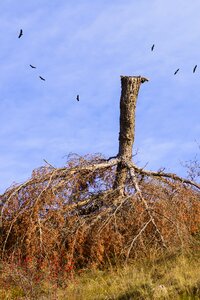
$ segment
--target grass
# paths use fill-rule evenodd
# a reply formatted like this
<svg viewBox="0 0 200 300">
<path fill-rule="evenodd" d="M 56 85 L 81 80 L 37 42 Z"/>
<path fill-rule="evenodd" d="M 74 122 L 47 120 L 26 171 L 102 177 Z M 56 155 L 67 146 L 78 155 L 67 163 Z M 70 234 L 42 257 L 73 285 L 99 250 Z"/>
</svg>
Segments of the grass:
<svg viewBox="0 0 200 300">
<path fill-rule="evenodd" d="M 94 300 L 115 299 L 119 300 L 134 299 L 142 300 L 155 299 L 200 299 L 200 265 L 199 254 L 194 255 L 183 255 L 163 257 L 158 260 L 154 258 L 134 261 L 126 266 L 110 267 L 106 270 L 86 270 L 79 275 L 75 275 L 74 278 L 68 281 L 64 288 L 63 282 L 56 286 L 51 282 L 44 280 L 39 283 L 30 282 L 30 278 L 21 278 L 21 282 L 17 277 L 11 284 L 6 287 L 0 286 L 0 300 L 21 299 L 37 299 L 79 300 Z M 12 275 L 7 273 L 7 277 Z"/>
<path fill-rule="evenodd" d="M 127 266 L 107 271 L 96 271 L 83 275 L 79 280 L 78 284 L 71 284 L 68 288 L 68 294 L 66 299 L 117 299 L 119 300 L 132 299 L 200 299 L 200 262 L 195 258 L 180 256 L 175 259 L 165 259 L 160 262 L 151 261 L 135 262 Z"/>
</svg>

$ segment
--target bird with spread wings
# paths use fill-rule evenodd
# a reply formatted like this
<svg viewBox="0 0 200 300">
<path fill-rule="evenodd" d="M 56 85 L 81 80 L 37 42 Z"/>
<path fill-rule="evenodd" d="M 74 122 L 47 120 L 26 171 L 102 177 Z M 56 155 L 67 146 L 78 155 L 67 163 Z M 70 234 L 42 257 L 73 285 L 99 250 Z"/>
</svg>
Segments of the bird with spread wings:
<svg viewBox="0 0 200 300">
<path fill-rule="evenodd" d="M 23 34 L 23 30 L 21 28 L 20 31 L 18 38 L 22 38 L 21 37 Z"/>
</svg>

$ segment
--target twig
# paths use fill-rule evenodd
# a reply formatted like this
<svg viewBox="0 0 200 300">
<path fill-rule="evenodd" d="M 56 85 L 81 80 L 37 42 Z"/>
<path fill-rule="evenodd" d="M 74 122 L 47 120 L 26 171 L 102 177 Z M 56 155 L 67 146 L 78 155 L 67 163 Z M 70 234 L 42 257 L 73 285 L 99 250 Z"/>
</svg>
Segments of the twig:
<svg viewBox="0 0 200 300">
<path fill-rule="evenodd" d="M 149 216 L 152 223 L 156 229 L 156 230 L 160 236 L 162 243 L 165 249 L 166 248 L 168 247 L 166 245 L 164 239 L 160 231 L 157 226 L 149 208 L 147 201 L 143 198 L 142 193 L 139 187 L 135 173 L 135 172 L 134 168 L 130 168 L 129 166 L 129 170 L 132 181 L 135 187 L 136 192 L 139 196 L 140 199 L 143 203 Z"/>
<path fill-rule="evenodd" d="M 6 244 L 12 228 L 13 226 L 13 225 L 17 219 L 17 218 L 23 211 L 23 210 L 19 212 L 12 222 L 9 228 L 8 232 L 6 236 L 6 238 L 3 245 L 2 256 L 3 257 L 4 255 Z M 47 190 L 48 186 L 49 186 L 53 176 L 53 173 L 52 173 L 48 183 L 47 187 L 41 191 L 34 204 L 35 205 L 37 203 L 41 196 L 44 191 Z M 33 212 L 33 210 L 30 215 L 30 217 L 32 216 Z M 2 210 L 1 219 L 3 214 L 3 209 Z M 10 196 L 8 200 L 10 200 L 11 196 Z M 8 203 L 8 202 L 9 201 L 5 202 Z"/>
<path fill-rule="evenodd" d="M 51 172 L 50 172 L 45 175 L 40 176 L 42 177 L 36 178 L 32 178 L 21 185 L 18 186 L 10 189 L 8 190 L 3 194 L 0 196 L 3 197 L 11 194 L 13 195 L 15 194 L 23 188 L 33 184 L 44 183 L 42 182 L 48 181 L 52 174 L 52 172 L 54 173 L 53 180 L 60 178 L 64 178 L 68 175 L 72 175 L 76 173 L 76 172 L 85 171 L 93 171 L 99 169 L 108 168 L 114 166 L 118 163 L 118 159 L 115 159 L 109 162 L 100 163 L 87 165 L 85 166 L 78 166 L 70 168 L 57 168 Z"/>
<path fill-rule="evenodd" d="M 133 197 L 131 194 L 130 196 L 123 198 L 122 197 L 123 201 L 122 200 L 114 210 L 112 214 L 107 218 L 99 229 L 98 232 L 101 232 L 104 227 L 109 224 L 112 218 L 115 217 L 116 213 L 128 199 Z M 110 208 L 109 211 L 113 210 L 114 209 Z"/>
<path fill-rule="evenodd" d="M 48 162 L 47 160 L 43 159 L 46 164 L 47 164 L 54 169 L 56 169 L 53 165 Z"/>
<path fill-rule="evenodd" d="M 132 248 L 134 243 L 137 239 L 142 233 L 146 228 L 148 225 L 152 220 L 150 218 L 149 221 L 147 221 L 139 232 L 133 239 L 130 246 L 127 254 L 125 263 L 127 263 L 130 253 L 130 252 Z"/>
<path fill-rule="evenodd" d="M 163 177 L 170 178 L 174 180 L 180 181 L 181 183 L 185 183 L 193 186 L 199 189 L 200 189 L 200 184 L 197 183 L 191 180 L 187 179 L 184 178 L 176 175 L 177 174 L 171 173 L 166 173 L 162 171 L 163 170 L 157 172 L 153 171 L 145 170 L 142 168 L 137 167 L 133 162 L 127 162 L 127 166 L 128 165 L 130 169 L 130 167 L 134 168 L 134 170 L 138 173 L 150 176 L 157 177 Z"/>
<path fill-rule="evenodd" d="M 40 243 L 40 249 L 42 250 L 43 241 L 42 234 L 41 222 L 39 216 L 38 217 L 38 223 L 39 229 Z"/>
<path fill-rule="evenodd" d="M 50 172 L 45 175 L 43 175 L 38 178 L 32 178 L 28 180 L 24 183 L 16 187 L 12 188 L 8 190 L 2 195 L 0 196 L 3 198 L 7 198 L 1 210 L 0 220 L 3 220 L 3 215 L 4 209 L 6 204 L 8 204 L 11 198 L 15 195 L 22 189 L 34 184 L 44 183 L 45 182 L 49 180 L 52 181 L 58 179 L 65 178 L 70 175 L 72 175 L 78 172 L 83 171 L 94 171 L 98 169 L 101 169 L 110 167 L 114 166 L 118 163 L 118 159 L 111 160 L 113 161 L 103 163 L 87 165 L 85 166 L 79 166 L 71 168 L 59 168 L 55 169 L 55 168 Z"/>
</svg>

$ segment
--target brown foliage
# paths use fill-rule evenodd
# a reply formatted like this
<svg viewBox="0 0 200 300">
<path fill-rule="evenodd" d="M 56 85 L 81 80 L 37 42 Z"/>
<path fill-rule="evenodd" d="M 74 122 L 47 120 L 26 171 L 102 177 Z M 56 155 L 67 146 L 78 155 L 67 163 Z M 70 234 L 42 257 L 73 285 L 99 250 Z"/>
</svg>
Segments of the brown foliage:
<svg viewBox="0 0 200 300">
<path fill-rule="evenodd" d="M 115 177 L 116 166 L 88 169 L 81 168 L 85 166 L 91 166 L 103 160 L 100 155 L 95 156 L 79 157 L 75 155 L 70 157 L 64 170 L 63 176 L 58 176 L 55 169 L 49 166 L 34 170 L 29 183 L 15 188 L 15 194 L 12 186 L 1 198 L 4 207 L 2 215 L 2 239 L 1 256 L 5 259 L 13 258 L 14 260 L 25 259 L 29 257 L 41 263 L 52 261 L 54 266 L 59 265 L 60 270 L 73 262 L 76 268 L 97 267 L 124 261 L 128 258 L 143 255 L 147 255 L 151 248 L 158 249 L 164 249 L 160 236 L 162 236 L 168 249 L 175 251 L 182 247 L 186 248 L 191 246 L 194 241 L 193 237 L 199 233 L 200 215 L 200 195 L 197 190 L 174 180 L 166 179 L 137 176 L 143 199 L 148 203 L 149 209 L 159 231 L 155 230 L 155 226 L 149 218 L 149 212 L 139 197 L 130 178 L 127 178 L 126 189 L 126 194 L 116 206 L 115 204 L 115 192 L 112 188 Z M 40 178 L 47 178 L 43 182 Z"/>
</svg>

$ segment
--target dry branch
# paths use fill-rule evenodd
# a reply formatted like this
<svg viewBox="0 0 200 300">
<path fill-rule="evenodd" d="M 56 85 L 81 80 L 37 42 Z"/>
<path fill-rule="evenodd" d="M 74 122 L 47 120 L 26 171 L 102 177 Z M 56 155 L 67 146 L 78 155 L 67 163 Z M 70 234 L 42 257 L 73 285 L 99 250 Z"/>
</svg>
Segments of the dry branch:
<svg viewBox="0 0 200 300">
<path fill-rule="evenodd" d="M 0 218 L 2 219 L 3 213 L 5 207 L 11 199 L 14 196 L 18 193 L 23 189 L 30 186 L 35 185 L 36 185 L 50 181 L 55 181 L 57 178 L 60 182 L 61 179 L 65 179 L 68 177 L 73 176 L 73 174 L 83 171 L 89 171 L 93 172 L 98 169 L 105 169 L 114 166 L 118 163 L 118 159 L 117 158 L 106 162 L 100 163 L 82 166 L 79 166 L 71 168 L 60 168 L 54 169 L 46 174 L 41 176 L 34 177 L 22 184 L 18 186 L 10 188 L 10 189 L 0 196 L 3 200 L 4 198 L 6 200 L 2 201 L 1 216 Z"/>
<path fill-rule="evenodd" d="M 133 239 L 129 248 L 128 251 L 126 258 L 126 262 L 127 264 L 130 255 L 131 249 L 132 251 L 133 246 L 136 241 L 145 230 L 148 225 L 151 221 L 151 219 L 149 219 L 142 227 L 139 232 Z"/>
<path fill-rule="evenodd" d="M 178 182 L 188 184 L 197 188 L 198 189 L 200 189 L 200 184 L 197 183 L 191 180 L 187 179 L 184 178 L 177 175 L 173 173 L 166 173 L 162 171 L 157 171 L 159 172 L 146 170 L 145 169 L 137 167 L 133 162 L 127 161 L 127 166 L 130 168 L 134 168 L 135 171 L 139 174 L 141 174 L 154 177 L 161 177 L 173 179 L 175 181 L 180 181 Z"/>
<path fill-rule="evenodd" d="M 142 193 L 138 184 L 138 183 L 134 168 L 129 168 L 130 175 L 133 182 L 134 186 L 136 190 L 136 194 L 138 194 L 139 198 L 143 203 L 149 216 L 151 221 L 159 235 L 162 242 L 163 247 L 166 248 L 167 248 L 166 244 L 162 235 L 158 227 L 152 214 L 152 210 L 150 209 L 148 204 L 147 202 L 142 195 Z"/>
</svg>

